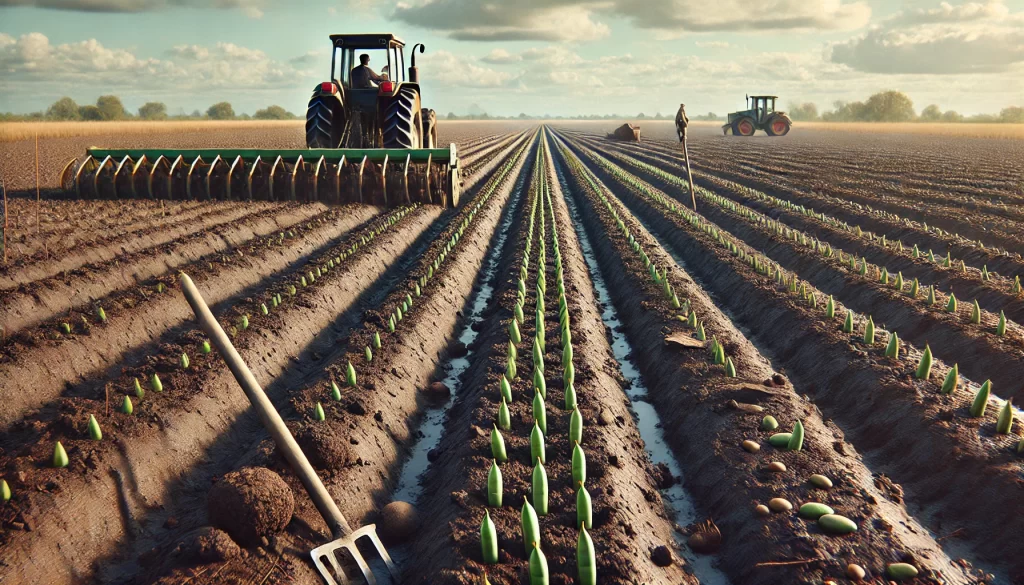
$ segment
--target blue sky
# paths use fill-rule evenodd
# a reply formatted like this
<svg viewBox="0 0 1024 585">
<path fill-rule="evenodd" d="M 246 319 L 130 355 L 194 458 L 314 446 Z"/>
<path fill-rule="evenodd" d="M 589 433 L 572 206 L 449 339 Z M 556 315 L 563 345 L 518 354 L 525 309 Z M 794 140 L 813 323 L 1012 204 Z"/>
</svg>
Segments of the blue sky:
<svg viewBox="0 0 1024 585">
<path fill-rule="evenodd" d="M 273 103 L 301 113 L 312 85 L 326 78 L 330 63 L 328 33 L 389 31 L 428 47 L 420 62 L 426 104 L 442 112 L 464 113 L 476 106 L 494 115 L 539 114 L 673 113 L 681 101 L 691 114 L 712 111 L 720 114 L 742 107 L 744 93 L 775 93 L 783 102 L 813 101 L 824 111 L 836 100 L 854 101 L 882 89 L 899 89 L 910 94 L 919 110 L 931 102 L 963 113 L 994 112 L 1007 105 L 1024 105 L 1024 0 L 980 0 L 973 2 L 838 0 L 658 0 L 482 2 L 478 0 L 368 0 L 314 1 L 289 4 L 265 0 L 0 0 L 0 111 L 28 112 L 42 109 L 64 94 L 86 104 L 103 94 L 116 93 L 132 111 L 147 100 L 164 101 L 171 112 L 198 110 L 225 99 L 245 113 Z"/>
</svg>

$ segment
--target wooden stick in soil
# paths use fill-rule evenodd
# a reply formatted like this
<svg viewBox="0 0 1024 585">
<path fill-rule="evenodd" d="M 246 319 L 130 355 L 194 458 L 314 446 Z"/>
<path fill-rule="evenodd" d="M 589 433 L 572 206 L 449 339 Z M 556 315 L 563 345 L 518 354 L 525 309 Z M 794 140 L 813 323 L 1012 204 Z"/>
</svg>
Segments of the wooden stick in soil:
<svg viewBox="0 0 1024 585">
<path fill-rule="evenodd" d="M 691 197 L 692 207 L 695 212 L 697 211 L 693 181 L 688 152 L 688 144 L 686 135 L 684 130 L 683 140 L 682 142 L 684 158 L 687 176 L 689 184 L 689 190 Z"/>
<path fill-rule="evenodd" d="M 40 210 L 41 206 L 40 189 L 39 160 L 38 131 L 35 137 L 35 167 L 36 189 L 37 195 L 36 218 L 36 230 L 38 235 L 40 229 Z"/>
<path fill-rule="evenodd" d="M 0 207 L 0 215 L 2 215 L 2 227 L 0 230 L 2 237 L 0 240 L 0 251 L 2 251 L 3 260 L 3 264 L 7 265 L 7 237 L 8 225 L 7 202 L 7 196 L 4 177 L 0 177 L 0 191 L 2 191 L 2 207 Z"/>
</svg>

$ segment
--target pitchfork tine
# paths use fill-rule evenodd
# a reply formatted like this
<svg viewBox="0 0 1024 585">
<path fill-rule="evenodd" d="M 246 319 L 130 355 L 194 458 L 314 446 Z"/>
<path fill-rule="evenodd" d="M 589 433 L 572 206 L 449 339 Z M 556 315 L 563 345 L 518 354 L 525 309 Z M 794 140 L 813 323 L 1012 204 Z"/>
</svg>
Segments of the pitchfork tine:
<svg viewBox="0 0 1024 585">
<path fill-rule="evenodd" d="M 368 536 L 385 563 L 395 582 L 399 582 L 399 573 L 376 534 L 374 525 L 367 525 L 353 531 L 271 402 L 215 318 L 193 282 L 185 273 L 180 273 L 181 288 L 200 325 L 220 354 L 256 411 L 261 421 L 303 485 L 312 501 L 331 531 L 334 540 L 312 550 L 311 555 L 315 565 L 323 578 L 330 585 L 348 585 L 349 581 L 334 554 L 339 550 L 345 548 L 356 562 L 368 585 L 376 585 L 376 580 L 368 564 L 356 546 L 357 538 Z M 335 570 L 336 582 L 321 559 L 326 556 Z"/>
</svg>

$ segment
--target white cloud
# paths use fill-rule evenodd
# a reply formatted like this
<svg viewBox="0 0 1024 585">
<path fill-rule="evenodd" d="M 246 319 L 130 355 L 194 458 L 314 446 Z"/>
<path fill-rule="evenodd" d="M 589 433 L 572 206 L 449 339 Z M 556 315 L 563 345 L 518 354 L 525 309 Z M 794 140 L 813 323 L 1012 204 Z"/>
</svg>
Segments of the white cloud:
<svg viewBox="0 0 1024 585">
<path fill-rule="evenodd" d="M 488 54 L 481 58 L 481 61 L 491 64 L 505 64 L 514 63 L 522 61 L 522 56 L 510 53 L 504 49 L 499 48 L 491 51 Z"/>
<path fill-rule="evenodd" d="M 475 0 L 413 0 L 409 2 L 399 2 L 392 14 L 393 18 L 411 25 L 444 32 L 454 39 L 484 41 L 534 40 L 561 41 L 589 41 L 608 37 L 611 29 L 599 19 L 619 20 L 625 19 L 640 28 L 657 30 L 659 35 L 677 36 L 686 32 L 788 30 L 846 30 L 860 28 L 867 24 L 872 10 L 865 2 L 857 0 L 767 0 L 754 5 L 747 0 L 718 0 L 712 8 L 703 0 L 524 0 L 500 3 Z"/>
<path fill-rule="evenodd" d="M 874 27 L 866 33 L 831 47 L 831 60 L 859 71 L 874 73 L 948 75 L 974 73 L 996 73 L 1009 71 L 1015 64 L 1024 63 L 1024 12 L 1010 14 L 1003 2 L 971 3 L 952 5 L 944 2 L 936 9 L 901 12 Z"/>
<path fill-rule="evenodd" d="M 723 41 L 695 41 L 694 45 L 699 48 L 720 49 L 725 49 L 731 47 L 730 43 Z"/>
<path fill-rule="evenodd" d="M 31 6 L 46 9 L 81 12 L 118 13 L 131 13 L 155 11 L 178 7 L 227 9 L 238 9 L 251 18 L 262 18 L 263 0 L 214 0 L 210 1 L 196 0 L 0 0 L 0 8 L 7 6 Z"/>
<path fill-rule="evenodd" d="M 506 86 L 512 81 L 513 77 L 511 73 L 496 70 L 480 66 L 456 56 L 450 52 L 441 50 L 425 53 L 420 64 L 421 75 L 429 79 L 431 83 L 456 87 L 494 88 Z"/>
</svg>

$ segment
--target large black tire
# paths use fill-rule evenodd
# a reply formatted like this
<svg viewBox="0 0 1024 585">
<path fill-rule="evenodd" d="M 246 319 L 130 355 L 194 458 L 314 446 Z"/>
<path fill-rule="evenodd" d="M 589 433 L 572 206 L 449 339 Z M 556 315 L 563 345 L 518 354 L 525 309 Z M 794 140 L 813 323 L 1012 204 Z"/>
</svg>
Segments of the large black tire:
<svg viewBox="0 0 1024 585">
<path fill-rule="evenodd" d="M 383 148 L 417 149 L 421 147 L 422 135 L 422 124 L 418 93 L 415 88 L 406 86 L 401 88 L 398 93 L 388 106 L 385 113 L 382 126 L 383 136 Z"/>
<path fill-rule="evenodd" d="M 743 117 L 734 121 L 732 126 L 733 136 L 744 136 L 746 137 L 753 136 L 756 130 L 756 123 L 751 117 Z"/>
<path fill-rule="evenodd" d="M 434 110 L 427 108 L 421 108 L 421 116 L 423 135 L 422 148 L 437 148 L 437 118 Z"/>
<path fill-rule="evenodd" d="M 307 107 L 306 134 L 306 142 L 307 148 L 339 148 L 343 126 L 342 116 L 338 115 L 339 105 L 337 98 L 330 96 L 317 96 L 311 98 Z"/>
</svg>

